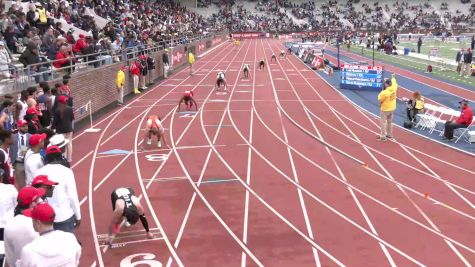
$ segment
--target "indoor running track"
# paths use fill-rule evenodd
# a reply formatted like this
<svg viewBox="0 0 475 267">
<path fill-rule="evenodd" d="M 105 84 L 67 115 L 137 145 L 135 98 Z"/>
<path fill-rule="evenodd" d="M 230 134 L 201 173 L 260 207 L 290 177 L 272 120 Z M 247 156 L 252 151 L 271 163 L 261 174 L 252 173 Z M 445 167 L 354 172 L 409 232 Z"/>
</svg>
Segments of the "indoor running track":
<svg viewBox="0 0 475 267">
<path fill-rule="evenodd" d="M 267 39 L 244 40 L 238 48 L 227 42 L 196 62 L 194 77 L 185 69 L 100 119 L 94 127 L 102 130 L 98 133 L 78 133 L 74 140 L 74 167 L 83 218 L 77 235 L 84 247 L 80 266 L 124 266 L 141 263 L 145 266 L 299 266 L 467 266 L 475 262 L 475 217 L 474 206 L 475 194 L 473 158 L 402 130 L 395 128 L 396 141 L 380 143 L 375 138 L 378 131 L 377 119 L 351 105 L 344 97 L 294 56 L 288 56 L 260 71 L 255 68 L 258 60 L 284 48 L 280 41 Z M 109 250 L 103 246 L 111 214 L 110 193 L 119 186 L 131 186 L 144 204 L 154 239 L 147 239 L 140 224 L 123 230 Z M 159 149 L 153 145 L 140 152 L 145 118 L 152 114 L 160 116 L 163 120 L 170 149 Z M 184 90 L 194 90 L 200 109 L 198 113 L 176 113 L 176 105 Z M 226 71 L 229 94 L 217 94 L 212 90 L 218 70 Z M 241 70 L 244 63 L 250 63 L 252 80 L 242 80 Z"/>
</svg>

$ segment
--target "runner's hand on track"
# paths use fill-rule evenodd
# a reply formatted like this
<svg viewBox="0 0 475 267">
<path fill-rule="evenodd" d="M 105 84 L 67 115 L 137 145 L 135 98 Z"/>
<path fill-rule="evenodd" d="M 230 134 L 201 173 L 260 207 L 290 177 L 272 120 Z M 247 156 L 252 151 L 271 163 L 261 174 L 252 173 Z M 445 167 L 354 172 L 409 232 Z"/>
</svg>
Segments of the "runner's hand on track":
<svg viewBox="0 0 475 267">
<path fill-rule="evenodd" d="M 147 238 L 152 239 L 154 238 L 154 236 L 151 232 L 147 232 Z"/>
</svg>

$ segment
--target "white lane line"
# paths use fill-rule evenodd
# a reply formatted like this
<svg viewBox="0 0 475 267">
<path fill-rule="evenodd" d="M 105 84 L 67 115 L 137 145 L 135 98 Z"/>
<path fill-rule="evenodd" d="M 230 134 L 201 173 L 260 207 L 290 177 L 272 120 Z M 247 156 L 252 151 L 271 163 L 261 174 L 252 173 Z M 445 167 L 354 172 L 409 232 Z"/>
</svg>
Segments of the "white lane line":
<svg viewBox="0 0 475 267">
<path fill-rule="evenodd" d="M 120 112 L 126 109 L 122 108 L 117 112 L 110 115 L 114 115 L 112 119 L 111 118 L 103 131 L 102 131 L 98 140 L 95 147 L 90 169 L 88 185 L 89 207 L 90 220 L 91 226 L 91 230 L 94 237 L 96 237 L 97 233 L 95 222 L 95 219 L 93 207 L 93 181 L 95 161 L 97 154 L 99 149 L 100 143 L 105 134 L 107 130 L 110 126 L 120 114 Z M 100 267 L 104 267 L 104 265 L 101 252 L 97 238 L 93 238 L 94 240 L 94 245 L 96 249 L 97 260 Z M 155 102 L 157 103 L 167 95 L 173 90 L 172 88 L 169 92 L 164 95 L 158 100 Z M 146 95 L 154 90 L 150 90 L 143 95 Z M 130 105 L 135 101 L 131 101 L 128 105 Z M 220 53 L 214 56 L 217 57 Z M 182 70 L 183 71 L 186 69 Z"/>
<path fill-rule="evenodd" d="M 176 157 L 178 161 L 189 180 L 195 192 L 192 196 L 198 195 L 203 202 L 226 230 L 230 235 L 241 247 L 246 253 L 250 257 L 254 260 L 254 262 L 260 266 L 264 266 L 247 247 L 234 233 L 210 204 L 198 188 L 199 184 L 197 185 L 193 182 L 189 173 L 185 167 L 183 162 L 179 154 L 175 148 L 175 144 L 172 140 L 172 145 L 175 152 Z M 180 230 L 179 235 L 181 238 L 180 232 L 182 233 L 187 221 L 188 216 L 194 201 L 196 197 L 192 197 L 192 200 L 185 215 L 185 219 Z M 204 129 L 203 120 L 203 113 L 200 113 L 200 116 L 202 127 L 209 144 L 212 145 L 215 140 L 212 142 Z M 180 239 L 177 237 L 175 244 L 178 246 Z M 205 164 L 207 165 L 207 163 L 211 154 L 211 149 Z M 221 119 L 220 124 L 224 119 L 225 112 Z M 245 57 L 246 57 L 250 46 L 248 46 Z M 213 151 L 216 148 L 211 147 Z M 166 264 L 169 266 L 170 261 Z M 203 109 L 206 102 L 202 106 Z M 172 138 L 173 138 L 173 134 L 170 134 Z M 217 133 L 214 137 L 217 138 Z M 203 167 L 202 172 L 203 174 L 204 172 Z M 172 120 L 173 123 L 173 117 Z"/>
<path fill-rule="evenodd" d="M 367 224 L 371 230 L 373 234 L 379 236 L 379 235 L 368 215 L 353 190 L 349 187 L 347 187 L 348 190 L 360 212 L 364 218 Z M 347 180 L 345 175 L 337 162 L 334 158 L 332 153 L 328 147 L 325 147 L 326 150 L 339 173 L 340 177 L 347 183 Z M 302 102 L 300 102 L 301 106 L 303 107 L 305 112 L 308 119 L 311 123 L 316 133 L 321 140 L 324 140 L 323 136 L 322 136 L 311 118 L 308 113 L 305 104 Z M 386 247 L 380 241 L 379 245 L 391 266 L 396 266 L 394 261 Z M 297 70 L 297 73 L 301 75 L 301 76 L 314 91 L 321 100 L 328 106 L 329 105 L 324 99 L 313 87 L 298 70 L 294 64 L 290 60 L 288 61 L 292 66 L 293 68 Z M 298 100 L 301 100 L 300 96 L 293 85 L 290 81 L 289 77 L 285 74 L 289 84 Z M 278 96 L 277 92 L 274 92 L 276 102 L 279 102 Z M 280 103 L 277 105 L 282 109 L 283 109 Z M 283 66 L 279 63 L 279 67 L 283 68 Z M 288 145 L 288 140 L 284 140 Z M 270 48 L 270 45 L 267 41 L 267 43 Z M 351 130 L 347 129 L 353 134 Z M 273 87 L 274 90 L 277 88 Z"/>
<path fill-rule="evenodd" d="M 243 224 L 243 236 L 242 240 L 245 245 L 248 241 L 248 229 L 249 207 L 249 193 L 246 189 L 245 198 L 245 202 Z M 251 178 L 251 167 L 252 151 L 250 147 L 248 149 L 248 157 L 246 177 L 246 183 L 250 186 Z M 253 128 L 254 124 L 253 120 L 254 115 L 251 111 L 250 123 L 249 130 L 250 128 L 249 137 L 249 141 L 252 145 L 253 139 Z M 247 255 L 243 252 L 241 256 L 241 267 L 245 267 L 247 262 Z M 253 79 L 252 86 L 252 90 L 249 92 L 252 92 L 252 99 L 254 99 L 255 93 L 255 79 Z M 254 61 L 257 61 L 257 48 L 255 47 L 254 57 Z M 232 94 L 227 106 L 228 111 L 231 112 L 230 109 L 229 104 L 231 101 Z M 251 77 L 256 77 L 256 68 L 253 68 L 253 76 Z"/>
</svg>

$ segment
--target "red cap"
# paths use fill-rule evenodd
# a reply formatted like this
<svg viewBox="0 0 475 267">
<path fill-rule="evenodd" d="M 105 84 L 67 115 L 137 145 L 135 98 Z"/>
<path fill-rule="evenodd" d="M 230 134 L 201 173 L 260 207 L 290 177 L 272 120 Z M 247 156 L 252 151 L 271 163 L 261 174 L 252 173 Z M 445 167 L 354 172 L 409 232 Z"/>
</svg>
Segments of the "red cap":
<svg viewBox="0 0 475 267">
<path fill-rule="evenodd" d="M 79 34 L 79 38 L 84 38 L 86 36 L 83 34 Z"/>
<path fill-rule="evenodd" d="M 61 154 L 62 153 L 61 149 L 57 146 L 48 146 L 46 150 L 46 155 L 50 155 L 51 154 L 57 153 Z"/>
<path fill-rule="evenodd" d="M 35 188 L 31 186 L 26 186 L 21 189 L 18 194 L 17 199 L 18 204 L 22 206 L 27 206 L 29 205 L 37 199 L 45 195 L 46 191 L 42 188 Z"/>
<path fill-rule="evenodd" d="M 47 135 L 43 133 L 44 134 L 34 134 L 30 136 L 29 142 L 30 146 L 34 147 L 35 146 L 39 145 L 41 141 L 44 141 L 47 137 Z"/>
<path fill-rule="evenodd" d="M 23 215 L 24 215 L 33 219 L 36 220 L 47 223 L 53 223 L 55 218 L 55 213 L 53 208 L 47 203 L 41 203 L 39 204 L 33 208 L 28 209 L 23 211 Z"/>
<path fill-rule="evenodd" d="M 32 108 L 28 108 L 26 112 L 27 115 L 31 115 L 33 114 L 40 115 L 40 112 L 34 107 L 30 107 Z"/>
<path fill-rule="evenodd" d="M 47 175 L 37 175 L 32 182 L 32 186 L 41 185 L 46 185 L 51 186 L 59 184 L 57 183 L 49 180 Z"/>
<path fill-rule="evenodd" d="M 58 102 L 64 104 L 66 104 L 68 100 L 68 97 L 63 95 L 60 95 L 58 98 Z"/>
<path fill-rule="evenodd" d="M 19 127 L 27 126 L 28 125 L 27 121 L 21 119 L 17 121 L 18 128 Z"/>
</svg>

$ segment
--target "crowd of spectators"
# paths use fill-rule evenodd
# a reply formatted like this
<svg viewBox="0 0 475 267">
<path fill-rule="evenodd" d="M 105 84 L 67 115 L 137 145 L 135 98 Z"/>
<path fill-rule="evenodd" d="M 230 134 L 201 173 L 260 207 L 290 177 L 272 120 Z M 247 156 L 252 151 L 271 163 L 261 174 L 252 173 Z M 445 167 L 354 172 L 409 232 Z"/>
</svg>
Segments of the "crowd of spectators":
<svg viewBox="0 0 475 267">
<path fill-rule="evenodd" d="M 36 266 L 39 261 L 45 266 L 78 266 L 81 250 L 79 242 L 74 235 L 81 222 L 81 215 L 75 177 L 70 165 L 72 159 L 73 103 L 68 82 L 70 77 L 66 75 L 62 83 L 57 83 L 53 89 L 45 82 L 21 92 L 19 99 L 10 95 L 4 95 L 0 110 L 0 239 L 5 244 L 5 259 L 9 266 Z"/>
<path fill-rule="evenodd" d="M 223 30 L 219 23 L 210 24 L 210 21 L 188 10 L 175 1 L 170 0 L 145 2 L 136 0 L 110 1 L 90 1 L 76 0 L 66 1 L 62 0 L 31 3 L 14 2 L 7 10 L 0 8 L 0 39 L 3 43 L 7 57 L 0 55 L 0 71 L 6 69 L 12 69 L 11 63 L 15 60 L 14 54 L 21 55 L 18 60 L 25 66 L 31 66 L 28 74 L 33 75 L 38 83 L 49 78 L 47 74 L 43 73 L 46 69 L 71 67 L 65 72 L 71 72 L 78 61 L 89 62 L 96 67 L 101 63 L 94 61 L 106 57 L 108 61 L 119 60 L 120 51 L 126 49 L 133 51 L 139 51 L 149 47 L 163 46 L 171 41 L 182 43 L 187 43 L 194 36 Z M 5 71 L 1 78 L 9 78 L 13 72 Z M 101 20 L 105 22 L 101 27 L 96 23 Z M 94 54 L 94 55 L 79 59 L 83 55 Z M 76 34 L 74 29 L 79 29 L 80 33 Z"/>
</svg>

